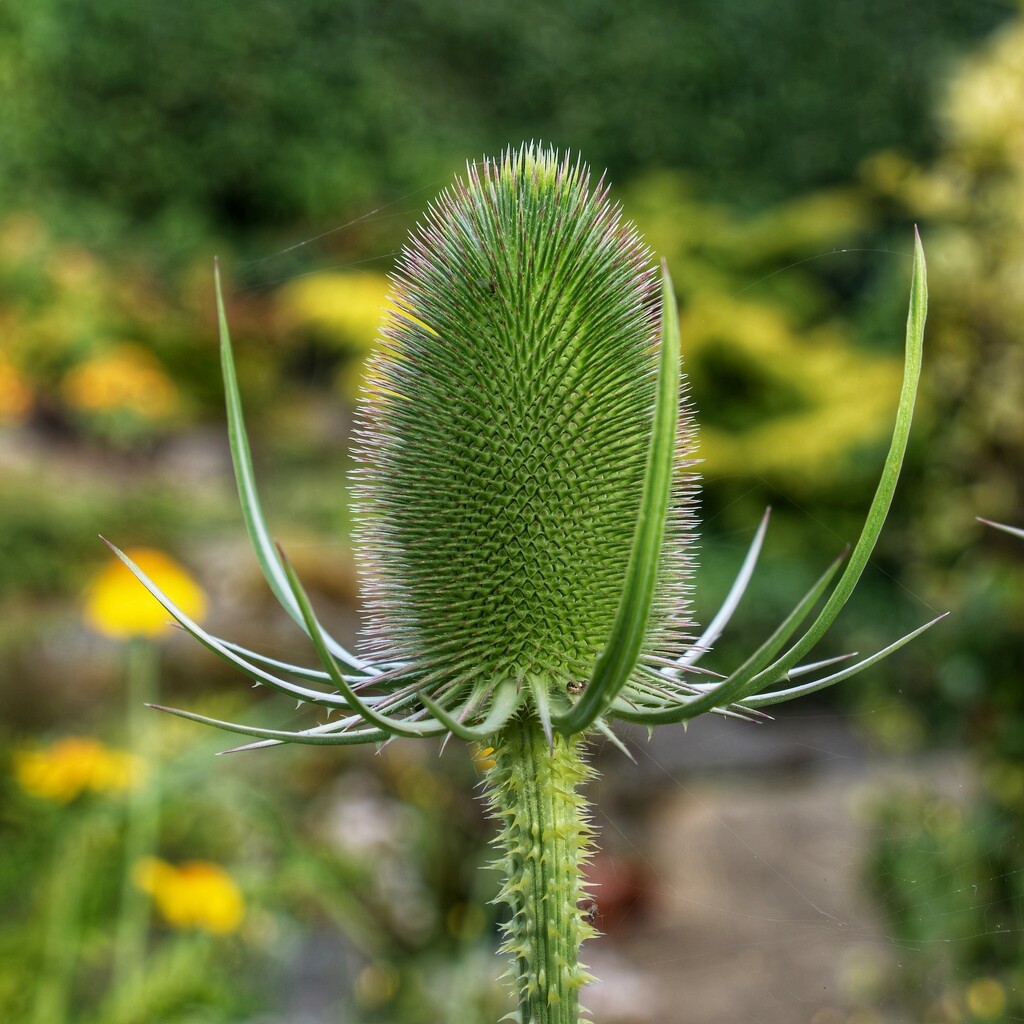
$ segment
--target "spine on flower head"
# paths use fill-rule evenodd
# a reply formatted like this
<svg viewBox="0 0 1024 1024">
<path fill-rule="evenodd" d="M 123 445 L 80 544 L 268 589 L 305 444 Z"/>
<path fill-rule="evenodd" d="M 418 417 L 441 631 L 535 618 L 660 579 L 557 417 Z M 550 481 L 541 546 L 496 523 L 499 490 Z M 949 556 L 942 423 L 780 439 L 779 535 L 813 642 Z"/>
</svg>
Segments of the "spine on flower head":
<svg viewBox="0 0 1024 1024">
<path fill-rule="evenodd" d="M 360 473 L 356 507 L 371 645 L 436 691 L 505 680 L 560 692 L 587 679 L 609 633 L 621 593 L 639 508 L 656 391 L 660 314 L 657 282 L 649 251 L 584 165 L 554 151 L 528 146 L 476 164 L 435 202 L 403 251 L 393 282 L 394 310 L 385 323 L 359 417 L 357 440 Z M 688 533 L 692 518 L 687 478 L 679 476 L 660 561 L 658 592 L 645 646 L 663 656 L 683 649 L 687 623 Z M 690 419 L 684 414 L 676 440 L 683 455 L 690 445 Z"/>
</svg>

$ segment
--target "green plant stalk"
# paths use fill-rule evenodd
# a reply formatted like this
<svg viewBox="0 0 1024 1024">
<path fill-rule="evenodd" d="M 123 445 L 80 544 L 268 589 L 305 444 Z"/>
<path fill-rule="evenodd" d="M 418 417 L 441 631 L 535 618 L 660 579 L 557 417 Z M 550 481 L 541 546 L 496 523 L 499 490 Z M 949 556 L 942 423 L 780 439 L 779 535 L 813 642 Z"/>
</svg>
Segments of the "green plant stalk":
<svg viewBox="0 0 1024 1024">
<path fill-rule="evenodd" d="M 42 971 L 35 988 L 31 1020 L 32 1024 L 64 1024 L 68 1019 L 69 996 L 74 978 L 76 959 L 80 943 L 81 923 L 81 906 L 87 877 L 92 869 L 91 858 L 96 829 L 94 821 L 88 818 L 74 826 L 68 841 L 54 853 L 46 908 L 45 949 Z"/>
<path fill-rule="evenodd" d="M 494 766 L 486 773 L 487 797 L 501 829 L 495 843 L 503 853 L 496 866 L 504 873 L 504 883 L 497 900 L 510 908 L 502 951 L 512 957 L 511 972 L 517 990 L 521 1024 L 579 1024 L 579 990 L 592 979 L 578 958 L 582 942 L 598 933 L 586 920 L 580 903 L 586 896 L 583 872 L 590 855 L 592 832 L 580 786 L 594 775 L 582 756 L 582 737 L 556 735 L 550 747 L 542 727 L 533 716 L 519 716 L 500 733 L 494 743 Z"/>
<path fill-rule="evenodd" d="M 155 852 L 159 831 L 159 779 L 157 774 L 158 760 L 154 753 L 154 732 L 158 725 L 147 712 L 147 708 L 158 696 L 157 647 L 146 638 L 136 637 L 128 644 L 126 661 L 127 717 L 129 747 L 134 755 L 147 765 L 147 773 L 141 784 L 130 791 L 128 799 L 124 847 L 124 862 L 118 923 L 115 944 L 111 991 L 115 994 L 140 980 L 144 964 L 151 909 L 149 897 L 137 888 L 133 880 L 133 870 L 138 861 Z"/>
</svg>

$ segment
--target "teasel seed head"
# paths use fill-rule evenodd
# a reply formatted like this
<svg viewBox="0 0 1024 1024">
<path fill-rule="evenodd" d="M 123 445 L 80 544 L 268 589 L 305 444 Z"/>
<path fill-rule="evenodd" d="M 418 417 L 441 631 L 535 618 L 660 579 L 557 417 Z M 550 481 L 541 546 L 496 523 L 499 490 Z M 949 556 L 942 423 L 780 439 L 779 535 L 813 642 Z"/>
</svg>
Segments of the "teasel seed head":
<svg viewBox="0 0 1024 1024">
<path fill-rule="evenodd" d="M 557 701 L 589 675 L 608 639 L 623 588 L 641 502 L 652 431 L 661 344 L 678 345 L 678 336 L 661 339 L 660 283 L 650 252 L 583 163 L 549 149 L 526 146 L 475 164 L 431 206 L 404 249 L 393 279 L 393 310 L 386 318 L 358 417 L 357 545 L 367 599 L 369 648 L 375 656 L 401 661 L 432 690 L 482 679 L 540 685 Z M 679 396 L 672 491 L 660 552 L 656 588 L 642 650 L 668 657 L 682 654 L 689 638 L 688 596 L 695 522 L 693 478 L 687 472 L 694 440 L 691 407 Z"/>
</svg>

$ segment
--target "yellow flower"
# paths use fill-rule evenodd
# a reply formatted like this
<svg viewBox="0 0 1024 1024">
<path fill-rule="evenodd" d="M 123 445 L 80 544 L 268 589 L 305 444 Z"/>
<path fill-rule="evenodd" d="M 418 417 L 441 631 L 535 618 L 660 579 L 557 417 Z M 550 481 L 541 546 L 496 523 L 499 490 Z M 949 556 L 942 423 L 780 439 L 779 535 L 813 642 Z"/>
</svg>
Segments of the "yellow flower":
<svg viewBox="0 0 1024 1024">
<path fill-rule="evenodd" d="M 61 803 L 68 803 L 85 790 L 100 792 L 120 791 L 134 787 L 140 781 L 143 767 L 142 762 L 130 753 L 109 748 L 94 739 L 82 737 L 66 737 L 43 749 L 21 751 L 14 754 L 14 771 L 17 782 L 27 794 Z"/>
<path fill-rule="evenodd" d="M 217 934 L 226 934 L 237 930 L 244 916 L 244 902 L 240 891 L 230 875 L 217 864 L 206 861 L 189 861 L 174 865 L 157 858 L 145 858 L 137 862 L 133 870 L 133 881 L 138 888 L 152 896 L 162 916 L 170 926 L 181 930 L 198 929 Z"/>
<path fill-rule="evenodd" d="M 0 423 L 17 423 L 26 417 L 31 406 L 32 393 L 24 377 L 6 357 L 0 354 Z"/>
<path fill-rule="evenodd" d="M 63 397 L 74 408 L 89 413 L 124 410 L 150 420 L 169 418 L 179 407 L 179 395 L 176 386 L 163 370 L 159 362 L 146 350 L 135 344 L 124 343 L 78 365 L 67 373 L 60 384 Z"/>
<path fill-rule="evenodd" d="M 114 559 L 92 581 L 86 591 L 84 614 L 87 623 L 98 632 L 113 639 L 124 639 L 137 636 L 157 637 L 167 629 L 168 613 L 138 582 L 129 570 L 118 560 Z M 153 549 L 141 548 L 127 550 L 128 556 L 187 614 L 194 619 L 202 619 L 206 609 L 206 596 L 198 584 L 181 565 L 164 553 Z"/>
<path fill-rule="evenodd" d="M 379 325 L 382 309 L 387 302 L 389 286 L 387 278 L 381 274 L 362 272 L 323 272 L 296 280 L 280 289 L 277 296 L 279 315 L 286 326 L 318 329 L 332 339 L 365 352 L 371 348 Z"/>
<path fill-rule="evenodd" d="M 984 977 L 976 980 L 968 987 L 966 994 L 966 1000 L 969 1011 L 973 1016 L 986 1020 L 998 1018 L 1003 1014 L 1008 1002 L 1006 991 L 1003 986 L 996 978 Z"/>
</svg>

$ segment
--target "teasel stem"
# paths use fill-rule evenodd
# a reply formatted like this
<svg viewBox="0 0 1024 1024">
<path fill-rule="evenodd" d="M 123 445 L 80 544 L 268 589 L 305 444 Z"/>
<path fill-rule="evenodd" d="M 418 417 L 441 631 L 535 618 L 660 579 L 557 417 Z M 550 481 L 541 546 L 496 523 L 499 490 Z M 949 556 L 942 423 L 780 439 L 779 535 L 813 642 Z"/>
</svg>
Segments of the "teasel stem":
<svg viewBox="0 0 1024 1024">
<path fill-rule="evenodd" d="M 124 847 L 124 858 L 119 917 L 115 942 L 112 976 L 112 992 L 123 990 L 124 986 L 138 983 L 143 974 L 150 921 L 150 899 L 136 887 L 133 880 L 133 869 L 140 860 L 155 853 L 160 827 L 159 779 L 157 775 L 156 734 L 159 726 L 147 712 L 147 706 L 158 698 L 158 650 L 147 637 L 134 637 L 129 642 L 126 653 L 127 719 L 130 750 L 147 766 L 146 776 L 128 795 Z"/>
<path fill-rule="evenodd" d="M 587 804 L 579 788 L 595 774 L 582 757 L 582 737 L 547 736 L 535 716 L 521 716 L 504 729 L 494 741 L 493 766 L 487 773 L 486 784 L 491 810 L 502 826 L 495 842 L 503 854 L 496 864 L 504 873 L 504 883 L 497 901 L 510 907 L 502 950 L 512 957 L 510 972 L 517 988 L 520 1024 L 580 1024 L 579 992 L 592 979 L 578 959 L 582 942 L 598 933 L 585 918 L 586 885 L 582 874 L 590 854 L 592 834 Z"/>
</svg>

